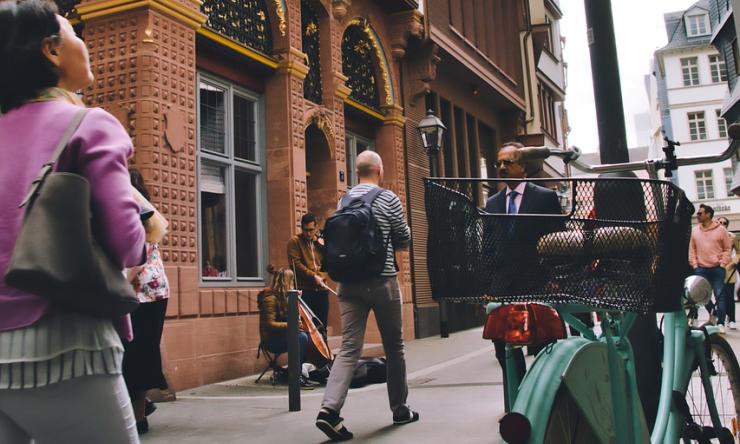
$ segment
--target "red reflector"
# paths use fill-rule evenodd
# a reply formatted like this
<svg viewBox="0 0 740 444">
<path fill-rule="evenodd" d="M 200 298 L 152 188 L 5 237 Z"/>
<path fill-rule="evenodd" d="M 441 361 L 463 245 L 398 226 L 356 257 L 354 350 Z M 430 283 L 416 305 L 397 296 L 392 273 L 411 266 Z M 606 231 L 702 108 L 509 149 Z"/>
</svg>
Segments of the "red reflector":
<svg viewBox="0 0 740 444">
<path fill-rule="evenodd" d="M 501 341 L 516 345 L 534 345 L 546 343 L 566 337 L 565 325 L 555 309 L 546 305 L 532 303 L 528 304 L 512 304 L 500 306 L 489 313 L 483 333 L 483 338 Z"/>
</svg>

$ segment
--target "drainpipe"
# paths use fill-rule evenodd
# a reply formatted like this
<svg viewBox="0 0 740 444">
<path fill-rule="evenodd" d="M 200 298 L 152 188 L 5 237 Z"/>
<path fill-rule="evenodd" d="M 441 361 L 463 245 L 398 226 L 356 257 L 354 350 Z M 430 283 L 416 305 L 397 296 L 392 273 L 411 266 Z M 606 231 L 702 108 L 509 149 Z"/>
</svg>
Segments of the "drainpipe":
<svg viewBox="0 0 740 444">
<path fill-rule="evenodd" d="M 526 124 L 530 123 L 535 119 L 533 93 L 531 73 L 531 69 L 526 69 L 527 93 L 529 100 L 529 115 L 526 119 Z M 527 30 L 524 35 L 523 42 L 524 60 L 529 61 L 529 56 L 527 41 L 531 40 L 532 33 L 531 14 L 529 3 L 526 3 L 526 10 Z M 536 61 L 532 60 L 535 64 Z M 534 59 L 534 54 L 532 56 Z"/>
</svg>

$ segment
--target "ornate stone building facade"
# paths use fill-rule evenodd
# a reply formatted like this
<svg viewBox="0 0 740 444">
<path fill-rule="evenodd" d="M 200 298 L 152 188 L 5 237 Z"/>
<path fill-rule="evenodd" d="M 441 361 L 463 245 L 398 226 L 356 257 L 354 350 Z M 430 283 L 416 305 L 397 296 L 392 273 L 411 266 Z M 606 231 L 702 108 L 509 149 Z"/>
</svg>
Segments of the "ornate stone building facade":
<svg viewBox="0 0 740 444">
<path fill-rule="evenodd" d="M 405 130 L 399 66 L 409 38 L 421 31 L 416 1 L 328 0 L 248 0 L 237 2 L 186 0 L 84 0 L 59 2 L 60 10 L 75 23 L 89 47 L 96 81 L 84 94 L 85 103 L 110 110 L 130 133 L 137 151 L 131 162 L 143 172 L 155 203 L 172 224 L 161 248 L 172 290 L 163 342 L 166 377 L 175 390 L 258 372 L 265 363 L 256 361 L 259 340 L 257 294 L 269 281 L 266 265 L 287 266 L 286 242 L 298 229 L 301 215 L 311 210 L 322 222 L 334 210 L 337 200 L 356 179 L 353 172 L 355 155 L 366 148 L 378 151 L 385 161 L 385 187 L 394 190 L 406 204 Z M 409 254 L 397 255 L 404 298 L 404 324 L 407 340 L 415 337 L 414 328 Z M 335 301 L 330 312 L 329 335 L 339 335 L 340 324 Z M 366 342 L 381 342 L 373 321 Z"/>
<path fill-rule="evenodd" d="M 130 133 L 137 151 L 131 162 L 143 172 L 155 203 L 172 224 L 161 248 L 172 289 L 163 341 L 164 370 L 173 389 L 177 390 L 259 372 L 265 364 L 255 356 L 259 340 L 257 293 L 270 282 L 266 265 L 287 266 L 286 242 L 298 231 L 301 214 L 314 212 L 322 225 L 346 189 L 356 183 L 354 159 L 361 150 L 375 150 L 384 158 L 384 187 L 394 190 L 405 205 L 414 233 L 412 250 L 397 254 L 403 295 L 404 334 L 407 340 L 434 334 L 438 320 L 425 271 L 422 176 L 429 172 L 415 127 L 429 106 L 437 111 L 451 128 L 440 161 L 444 175 L 477 176 L 491 169 L 499 143 L 526 134 L 527 86 L 524 67 L 530 58 L 522 50 L 523 36 L 529 25 L 526 0 L 501 0 L 501 8 L 474 0 L 245 0 L 233 2 L 218 0 L 59 0 L 61 11 L 74 22 L 89 47 L 96 81 L 83 95 L 89 106 L 101 106 L 113 113 Z M 453 307 L 454 328 L 463 328 L 481 322 L 480 310 L 470 307 Z M 340 324 L 337 302 L 331 302 L 329 319 L 330 346 L 337 346 Z M 378 345 L 381 340 L 371 316 L 366 343 Z M 498 25 L 487 30 L 486 19 Z"/>
</svg>

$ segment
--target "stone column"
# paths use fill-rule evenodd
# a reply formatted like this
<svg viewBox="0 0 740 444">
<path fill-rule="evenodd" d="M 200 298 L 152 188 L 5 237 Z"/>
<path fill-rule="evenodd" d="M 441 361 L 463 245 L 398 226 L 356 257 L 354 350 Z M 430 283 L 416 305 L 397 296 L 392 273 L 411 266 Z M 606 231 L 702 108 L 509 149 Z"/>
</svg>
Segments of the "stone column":
<svg viewBox="0 0 740 444">
<path fill-rule="evenodd" d="M 273 264 L 287 264 L 286 244 L 289 239 L 296 230 L 299 219 L 307 210 L 307 195 L 304 129 L 302 120 L 304 112 L 303 81 L 309 69 L 303 62 L 305 54 L 291 46 L 276 55 L 279 61 L 278 71 L 267 81 L 266 95 L 268 115 L 267 122 L 267 175 L 269 238 L 269 257 Z"/>
<path fill-rule="evenodd" d="M 141 170 L 149 188 L 153 202 L 170 222 L 169 233 L 161 243 L 162 252 L 171 286 L 171 298 L 167 312 L 168 316 L 192 315 L 198 313 L 198 270 L 196 220 L 196 97 L 195 32 L 207 18 L 199 12 L 200 2 L 190 0 L 179 3 L 156 0 L 141 4 L 133 4 L 124 0 L 104 1 L 82 1 L 77 9 L 85 26 L 84 37 L 89 48 L 95 83 L 84 93 L 87 105 L 103 107 L 115 115 L 130 133 L 136 150 L 132 164 Z"/>
</svg>

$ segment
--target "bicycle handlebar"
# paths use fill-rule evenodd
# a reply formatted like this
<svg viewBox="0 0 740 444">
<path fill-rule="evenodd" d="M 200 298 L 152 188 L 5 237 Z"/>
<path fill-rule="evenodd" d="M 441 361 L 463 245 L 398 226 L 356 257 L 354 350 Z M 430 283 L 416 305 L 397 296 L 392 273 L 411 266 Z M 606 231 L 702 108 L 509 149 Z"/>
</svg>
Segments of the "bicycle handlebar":
<svg viewBox="0 0 740 444">
<path fill-rule="evenodd" d="M 550 156 L 560 157 L 566 164 L 574 167 L 583 172 L 596 174 L 618 172 L 644 170 L 650 172 L 665 169 L 670 170 L 674 167 L 719 162 L 726 160 L 733 156 L 740 147 L 740 123 L 733 123 L 728 129 L 728 134 L 732 140 L 728 147 L 721 154 L 675 158 L 675 163 L 671 160 L 667 151 L 667 158 L 661 159 L 648 159 L 640 161 L 595 165 L 586 164 L 578 161 L 582 151 L 574 145 L 568 149 L 560 149 L 544 147 L 531 147 L 521 148 L 523 160 L 527 161 L 545 159 Z M 667 140 L 668 144 L 667 150 L 673 151 L 673 145 L 681 145 Z"/>
</svg>

